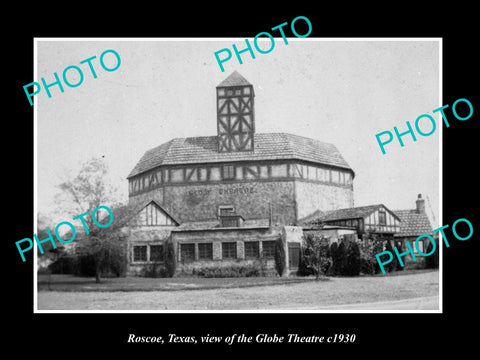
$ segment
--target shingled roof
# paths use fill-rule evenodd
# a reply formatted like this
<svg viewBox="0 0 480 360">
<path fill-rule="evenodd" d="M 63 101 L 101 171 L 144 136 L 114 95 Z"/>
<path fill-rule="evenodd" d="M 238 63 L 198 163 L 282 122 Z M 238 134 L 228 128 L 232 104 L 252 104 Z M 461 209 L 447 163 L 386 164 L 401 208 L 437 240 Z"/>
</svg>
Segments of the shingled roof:
<svg viewBox="0 0 480 360">
<path fill-rule="evenodd" d="M 218 148 L 217 136 L 178 138 L 173 139 L 168 142 L 147 151 L 126 178 L 130 178 L 162 165 L 198 164 L 239 161 L 266 160 L 282 160 L 291 159 L 302 160 L 329 165 L 353 171 L 337 149 L 335 145 L 296 135 L 285 133 L 255 133 L 254 137 L 255 151 L 219 153 Z"/>
<path fill-rule="evenodd" d="M 335 210 L 323 211 L 318 210 L 308 216 L 304 218 L 299 220 L 300 223 L 305 224 L 313 223 L 318 222 L 325 222 L 337 220 L 356 219 L 361 218 L 365 218 L 380 207 L 384 208 L 395 216 L 397 214 L 391 211 L 382 204 L 375 204 L 377 205 L 372 205 L 356 207 L 339 209 Z"/>
<path fill-rule="evenodd" d="M 407 210 L 396 210 L 394 211 L 401 220 L 400 225 L 400 232 L 393 235 L 396 237 L 416 237 L 423 234 L 431 234 L 433 229 L 432 228 L 428 216 L 423 212 L 419 212 L 415 209 L 409 209 Z"/>
<path fill-rule="evenodd" d="M 225 87 L 238 86 L 242 86 L 251 85 L 245 78 L 236 71 L 233 72 L 216 87 Z"/>
</svg>

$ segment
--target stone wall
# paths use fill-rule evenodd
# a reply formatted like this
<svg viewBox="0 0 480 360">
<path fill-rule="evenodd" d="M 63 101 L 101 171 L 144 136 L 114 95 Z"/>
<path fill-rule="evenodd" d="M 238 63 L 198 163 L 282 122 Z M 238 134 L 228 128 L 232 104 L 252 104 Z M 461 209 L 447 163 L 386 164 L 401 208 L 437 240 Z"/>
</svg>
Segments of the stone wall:
<svg viewBox="0 0 480 360">
<path fill-rule="evenodd" d="M 202 221 L 216 219 L 218 214 L 218 206 L 233 205 L 235 212 L 247 219 L 268 219 L 270 214 L 269 204 L 272 203 L 273 217 L 273 222 L 279 224 L 295 222 L 295 207 L 293 181 L 285 181 L 267 181 L 206 184 L 178 185 L 167 185 L 148 192 L 130 197 L 130 204 L 145 204 L 151 200 L 155 200 L 180 222 Z"/>
<path fill-rule="evenodd" d="M 174 243 L 177 261 L 177 273 L 190 274 L 195 270 L 205 267 L 226 267 L 234 265 L 244 265 L 253 264 L 259 260 L 245 259 L 244 243 L 251 241 L 259 241 L 260 253 L 262 250 L 262 241 L 276 241 L 281 235 L 281 228 L 277 228 L 267 229 L 263 228 L 253 229 L 238 229 L 234 230 L 230 229 L 221 230 L 217 229 L 213 230 L 195 231 L 176 231 L 172 232 L 172 240 Z M 195 261 L 182 263 L 180 253 L 180 248 L 181 244 L 191 244 L 195 243 Z M 236 242 L 236 251 L 237 255 L 236 259 L 222 259 L 222 242 Z M 198 243 L 212 243 L 212 260 L 198 260 Z M 267 259 L 264 263 L 265 268 L 271 272 L 275 267 L 275 262 L 272 257 L 271 259 Z"/>
<path fill-rule="evenodd" d="M 353 207 L 354 206 L 353 195 L 353 185 L 343 185 L 345 186 L 325 184 L 314 182 L 310 182 L 302 180 L 295 180 L 295 191 L 297 219 L 301 219 L 311 214 L 317 210 L 321 210 L 322 211 Z"/>
</svg>

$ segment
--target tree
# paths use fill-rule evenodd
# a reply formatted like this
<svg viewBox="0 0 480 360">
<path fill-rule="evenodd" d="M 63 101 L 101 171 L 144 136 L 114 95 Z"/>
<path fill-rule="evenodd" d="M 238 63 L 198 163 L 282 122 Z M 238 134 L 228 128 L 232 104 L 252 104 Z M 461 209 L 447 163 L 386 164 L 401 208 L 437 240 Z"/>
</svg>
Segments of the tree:
<svg viewBox="0 0 480 360">
<path fill-rule="evenodd" d="M 358 245 L 356 241 L 352 241 L 351 243 L 350 241 L 347 249 L 346 264 L 347 264 L 346 275 L 353 276 L 358 276 L 360 272 L 361 265 L 360 258 L 360 250 Z"/>
<path fill-rule="evenodd" d="M 84 239 L 77 243 L 76 252 L 79 256 L 88 257 L 93 263 L 96 282 L 100 282 L 100 273 L 110 267 L 112 263 L 117 261 L 125 262 L 124 249 L 119 240 L 123 237 L 122 230 L 129 218 L 131 211 L 129 207 L 121 204 L 117 199 L 115 187 L 107 182 L 108 168 L 103 160 L 93 158 L 83 164 L 77 175 L 66 180 L 56 186 L 61 190 L 56 199 L 62 210 L 74 216 L 86 213 L 90 215 L 82 217 L 84 222 L 83 227 L 89 230 Z M 101 205 L 107 206 L 113 212 L 113 221 L 111 225 L 105 228 L 95 226 L 92 211 Z M 104 224 L 110 220 L 108 216 L 104 216 L 103 221 L 99 214 L 99 224 Z"/>
<path fill-rule="evenodd" d="M 330 267 L 332 263 L 329 252 L 329 241 L 323 236 L 309 233 L 304 236 L 304 247 L 299 271 L 305 275 L 312 274 L 316 275 L 316 279 L 318 280 L 321 274 L 325 275 Z"/>
</svg>

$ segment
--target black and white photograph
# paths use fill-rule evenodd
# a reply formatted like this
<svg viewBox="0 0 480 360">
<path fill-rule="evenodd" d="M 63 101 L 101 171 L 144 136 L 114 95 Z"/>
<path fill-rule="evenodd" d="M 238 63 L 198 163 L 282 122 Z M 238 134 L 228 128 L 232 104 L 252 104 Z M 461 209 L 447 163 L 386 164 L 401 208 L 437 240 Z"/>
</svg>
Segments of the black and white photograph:
<svg viewBox="0 0 480 360">
<path fill-rule="evenodd" d="M 415 119 L 441 107 L 441 39 L 335 39 L 301 38 L 271 40 L 267 37 L 252 44 L 244 39 L 213 40 L 209 39 L 40 39 L 36 42 L 37 74 L 43 74 L 51 96 L 44 91 L 36 95 L 37 153 L 37 236 L 48 239 L 47 227 L 57 235 L 56 248 L 47 240 L 36 253 L 36 311 L 252 311 L 257 312 L 308 311 L 441 311 L 440 294 L 441 270 L 437 248 L 441 200 L 439 134 L 421 135 L 437 130 L 427 118 Z M 212 56 L 217 51 L 236 53 L 231 44 L 247 49 L 222 63 Z M 402 134 L 390 142 L 376 135 L 386 130 L 395 135 L 394 126 Z M 112 225 L 100 228 L 93 220 L 106 221 L 113 217 Z M 53 84 L 55 72 L 62 75 L 58 84 Z M 417 128 L 408 133 L 407 121 Z M 256 50 L 274 49 L 266 55 Z M 98 209 L 103 204 L 111 213 Z"/>
<path fill-rule="evenodd" d="M 478 271 L 478 227 L 476 162 L 479 106 L 478 98 L 474 10 L 463 4 L 438 5 L 425 11 L 418 4 L 354 5 L 343 3 L 335 10 L 322 6 L 267 6 L 239 4 L 182 4 L 180 13 L 172 4 L 113 4 L 103 13 L 101 4 L 38 8 L 29 4 L 21 12 L 7 11 L 12 21 L 5 21 L 4 72 L 7 76 L 3 150 L 5 260 L 2 293 L 6 301 L 4 345 L 11 353 L 22 357 L 30 347 L 36 357 L 116 357 L 217 356 L 345 358 L 392 357 L 432 358 L 448 352 L 469 353 L 475 343 L 476 286 Z"/>
</svg>

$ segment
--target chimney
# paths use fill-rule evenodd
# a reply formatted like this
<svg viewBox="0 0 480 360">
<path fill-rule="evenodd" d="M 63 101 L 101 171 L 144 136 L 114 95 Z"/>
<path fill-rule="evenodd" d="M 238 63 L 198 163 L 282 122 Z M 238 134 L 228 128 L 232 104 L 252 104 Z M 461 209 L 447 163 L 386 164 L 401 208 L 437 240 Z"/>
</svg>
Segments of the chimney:
<svg viewBox="0 0 480 360">
<path fill-rule="evenodd" d="M 421 194 L 418 194 L 418 197 L 416 201 L 416 212 L 419 213 L 425 213 L 425 200 L 423 199 L 422 198 Z"/>
</svg>

